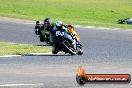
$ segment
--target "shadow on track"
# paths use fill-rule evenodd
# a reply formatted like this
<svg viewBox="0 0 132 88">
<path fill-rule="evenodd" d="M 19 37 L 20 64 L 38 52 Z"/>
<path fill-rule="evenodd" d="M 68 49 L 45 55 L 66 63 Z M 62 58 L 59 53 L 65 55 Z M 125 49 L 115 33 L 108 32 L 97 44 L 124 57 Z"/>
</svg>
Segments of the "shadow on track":
<svg viewBox="0 0 132 88">
<path fill-rule="evenodd" d="M 33 45 L 36 46 L 52 46 L 50 45 L 46 44 L 48 45 Z"/>
<path fill-rule="evenodd" d="M 59 52 L 58 54 L 46 53 L 37 53 L 25 54 L 20 54 L 18 55 L 25 56 L 71 56 L 73 55 L 62 53 L 64 52 Z M 52 46 L 48 44 L 44 45 L 33 45 L 36 46 Z"/>
<path fill-rule="evenodd" d="M 73 55 L 67 54 L 20 54 L 23 56 L 71 56 Z"/>
</svg>

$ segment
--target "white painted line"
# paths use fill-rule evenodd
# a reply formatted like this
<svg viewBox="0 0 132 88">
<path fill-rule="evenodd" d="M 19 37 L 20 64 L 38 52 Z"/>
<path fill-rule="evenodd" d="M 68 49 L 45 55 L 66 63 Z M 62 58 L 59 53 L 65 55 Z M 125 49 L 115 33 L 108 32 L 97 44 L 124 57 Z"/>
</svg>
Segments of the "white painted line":
<svg viewBox="0 0 132 88">
<path fill-rule="evenodd" d="M 52 54 L 52 52 L 48 53 L 31 53 L 29 54 L 38 55 L 43 55 Z"/>
<path fill-rule="evenodd" d="M 85 29 L 89 28 L 87 29 L 94 29 L 92 28 L 96 29 L 107 30 L 123 30 L 120 28 L 112 28 L 102 27 L 90 26 L 84 26 L 76 25 L 73 27 L 82 28 L 87 28 Z M 122 31 L 132 31 L 132 29 L 125 29 Z"/>
<path fill-rule="evenodd" d="M 6 17 L 2 17 L 0 20 L 0 22 L 6 22 L 10 23 L 23 24 L 35 24 L 35 21 L 28 20 L 18 19 L 10 18 Z"/>
<path fill-rule="evenodd" d="M 99 27 L 96 29 L 102 29 L 109 30 L 111 28 Z"/>
<path fill-rule="evenodd" d="M 7 18 L 3 20 L 13 23 L 25 24 L 29 25 L 33 25 L 34 24 L 35 26 L 35 21 L 30 21 L 26 20 L 28 21 L 24 20 L 26 21 L 19 19 L 14 19 L 5 17 L 3 18 Z M 103 29 L 116 30 L 121 30 L 121 28 L 111 28 L 103 27 L 89 26 L 84 26 L 78 25 L 74 25 L 74 27 L 83 28 L 92 28 L 99 29 Z M 130 30 L 128 31 L 132 31 L 132 29 L 125 29 L 125 31 Z M 4 21 L 2 20 L 0 19 L 0 21 Z M 104 24 L 106 23 L 101 23 Z M 84 22 L 83 21 L 83 23 L 84 23 Z"/>
<path fill-rule="evenodd" d="M 34 23 L 32 22 L 13 22 L 11 23 L 22 24 L 31 25 L 35 25 L 35 21 Z"/>
<path fill-rule="evenodd" d="M 41 83 L 38 83 L 36 84 L 6 84 L 0 85 L 0 87 L 10 87 L 23 86 L 41 86 L 45 84 Z"/>
<path fill-rule="evenodd" d="M 29 55 L 31 54 L 31 55 L 53 55 L 53 53 L 52 52 L 49 52 L 49 53 L 30 53 Z M 62 52 L 58 52 L 58 54 L 62 53 Z M 28 54 L 27 54 L 28 55 Z"/>
<path fill-rule="evenodd" d="M 17 57 L 22 55 L 3 55 L 5 56 L 0 56 L 1 57 Z"/>
<path fill-rule="evenodd" d="M 19 55 L 6 55 L 0 56 L 1 57 L 15 57 L 26 56 L 30 56 L 39 55 L 37 56 L 42 55 L 52 55 L 52 52 L 48 52 L 50 53 L 32 53 Z M 59 55 L 61 52 L 58 52 Z"/>
<path fill-rule="evenodd" d="M 85 26 L 82 28 L 96 28 L 96 26 Z"/>
<path fill-rule="evenodd" d="M 32 53 L 19 55 L 6 55 L 0 56 L 1 57 L 15 57 L 26 56 L 39 55 L 52 55 L 52 52 L 48 52 L 50 53 Z M 62 52 L 57 52 L 60 53 Z"/>
</svg>

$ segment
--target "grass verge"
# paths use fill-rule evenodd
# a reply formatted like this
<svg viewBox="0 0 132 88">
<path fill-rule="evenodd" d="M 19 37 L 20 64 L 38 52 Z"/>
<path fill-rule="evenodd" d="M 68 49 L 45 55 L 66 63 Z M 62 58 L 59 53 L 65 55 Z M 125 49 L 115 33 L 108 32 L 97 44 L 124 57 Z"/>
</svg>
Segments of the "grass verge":
<svg viewBox="0 0 132 88">
<path fill-rule="evenodd" d="M 132 0 L 92 0 L 7 0 L 0 0 L 0 16 L 10 17 L 17 18 L 21 18 L 35 20 L 42 20 L 47 17 L 49 17 L 55 20 L 61 20 L 65 22 L 65 23 L 72 24 L 87 25 L 94 26 L 98 26 L 111 27 L 128 28 L 132 29 L 132 25 L 128 25 L 126 24 L 120 25 L 115 23 L 115 20 L 121 18 L 121 19 L 130 18 L 132 17 L 131 12 L 132 14 Z"/>
<path fill-rule="evenodd" d="M 0 42 L 0 56 L 5 55 L 18 55 L 22 54 L 37 53 L 47 53 L 51 51 L 51 48 L 48 46 L 38 46 L 30 45 L 18 44 L 12 43 Z"/>
</svg>

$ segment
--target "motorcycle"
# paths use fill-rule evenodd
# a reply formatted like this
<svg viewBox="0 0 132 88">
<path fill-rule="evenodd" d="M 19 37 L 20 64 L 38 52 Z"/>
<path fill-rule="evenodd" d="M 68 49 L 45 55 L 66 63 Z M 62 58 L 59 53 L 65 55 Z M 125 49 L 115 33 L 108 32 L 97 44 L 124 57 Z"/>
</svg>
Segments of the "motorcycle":
<svg viewBox="0 0 132 88">
<path fill-rule="evenodd" d="M 65 31 L 59 30 L 56 28 L 57 29 L 52 29 L 51 31 L 51 35 L 52 35 L 54 40 L 52 44 L 50 44 L 54 47 L 54 51 L 51 52 L 54 54 L 56 54 L 60 51 L 62 51 L 66 53 L 64 54 L 68 53 L 72 55 L 77 55 L 75 54 L 82 55 L 83 54 L 82 45 L 75 40 L 77 39 L 73 38 L 70 34 L 63 32 Z"/>
<path fill-rule="evenodd" d="M 116 22 L 118 24 L 132 24 L 132 18 L 128 18 L 124 19 L 117 19 Z"/>
<path fill-rule="evenodd" d="M 50 36 L 49 32 L 47 32 L 44 34 L 41 33 L 41 31 L 43 28 L 43 24 L 37 24 L 37 27 L 36 25 L 34 32 L 35 30 L 35 34 L 39 37 L 41 42 L 47 42 L 45 43 L 50 44 Z"/>
</svg>

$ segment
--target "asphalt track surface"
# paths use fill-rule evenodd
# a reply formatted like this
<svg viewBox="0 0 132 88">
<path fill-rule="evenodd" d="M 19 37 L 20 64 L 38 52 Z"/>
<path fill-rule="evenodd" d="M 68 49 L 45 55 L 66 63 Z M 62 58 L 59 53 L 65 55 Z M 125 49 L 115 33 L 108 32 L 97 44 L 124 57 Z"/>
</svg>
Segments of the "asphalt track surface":
<svg viewBox="0 0 132 88">
<path fill-rule="evenodd" d="M 73 56 L 63 54 L 55 55 L 50 54 L 44 55 L 29 56 L 15 57 L 0 57 L 0 88 L 107 88 L 132 88 L 132 84 L 87 84 L 83 86 L 80 86 L 76 83 L 75 76 L 77 72 L 77 65 L 82 64 L 87 73 L 93 73 L 108 74 L 106 73 L 113 74 L 118 74 L 122 73 L 124 74 L 126 73 L 132 75 L 132 31 L 130 30 L 111 30 L 113 29 L 107 30 L 103 29 L 89 28 L 77 27 L 76 30 L 79 34 L 81 38 L 82 44 L 83 44 L 84 54 L 80 56 L 77 55 Z M 34 24 L 26 22 L 21 22 L 6 20 L 0 20 L 0 41 L 11 42 L 12 42 L 23 44 L 27 44 L 40 45 L 43 43 L 40 43 L 38 39 L 34 34 Z"/>
</svg>

